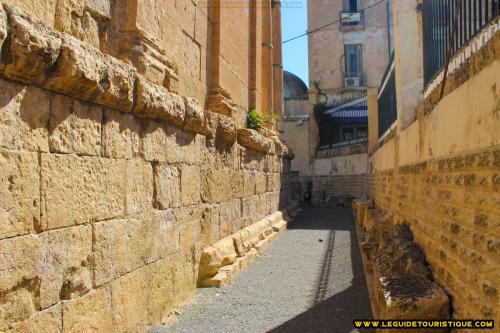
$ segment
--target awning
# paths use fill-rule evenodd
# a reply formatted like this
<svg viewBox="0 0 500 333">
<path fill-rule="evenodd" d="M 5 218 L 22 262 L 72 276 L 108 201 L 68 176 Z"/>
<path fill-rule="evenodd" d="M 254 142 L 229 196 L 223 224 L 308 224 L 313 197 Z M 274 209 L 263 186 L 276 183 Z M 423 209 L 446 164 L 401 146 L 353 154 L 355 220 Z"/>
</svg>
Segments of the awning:
<svg viewBox="0 0 500 333">
<path fill-rule="evenodd" d="M 368 98 L 364 97 L 327 110 L 325 111 L 325 115 L 328 115 L 329 120 L 335 125 L 350 124 L 368 123 L 368 106 L 367 99 Z"/>
</svg>

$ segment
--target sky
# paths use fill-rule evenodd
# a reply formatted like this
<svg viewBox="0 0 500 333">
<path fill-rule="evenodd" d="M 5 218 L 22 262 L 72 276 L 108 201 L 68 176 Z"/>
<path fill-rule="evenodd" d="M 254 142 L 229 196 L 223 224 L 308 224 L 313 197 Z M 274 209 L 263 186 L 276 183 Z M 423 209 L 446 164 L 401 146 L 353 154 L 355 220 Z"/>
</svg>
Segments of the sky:
<svg viewBox="0 0 500 333">
<path fill-rule="evenodd" d="M 282 0 L 282 37 L 283 41 L 304 33 L 307 29 L 307 0 Z M 283 63 L 284 69 L 298 76 L 308 85 L 308 58 L 307 37 L 305 36 L 296 40 L 283 44 Z"/>
</svg>

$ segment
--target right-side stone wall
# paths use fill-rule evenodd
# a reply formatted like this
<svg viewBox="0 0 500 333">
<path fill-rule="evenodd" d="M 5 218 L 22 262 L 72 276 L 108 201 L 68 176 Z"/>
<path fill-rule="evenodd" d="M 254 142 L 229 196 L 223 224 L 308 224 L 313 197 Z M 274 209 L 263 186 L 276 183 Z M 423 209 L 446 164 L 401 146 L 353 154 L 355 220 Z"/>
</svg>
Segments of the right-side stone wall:
<svg viewBox="0 0 500 333">
<path fill-rule="evenodd" d="M 426 100 L 417 121 L 381 144 L 370 157 L 370 195 L 377 207 L 394 214 L 395 223 L 408 223 L 432 268 L 435 279 L 451 296 L 454 318 L 479 318 L 500 320 L 500 276 L 498 268 L 500 263 L 500 68 L 499 37 L 498 33 L 479 55 L 468 62 L 465 69 L 450 77 L 447 86 L 445 97 L 438 102 Z M 425 104 L 433 102 L 432 107 L 425 110 Z"/>
</svg>

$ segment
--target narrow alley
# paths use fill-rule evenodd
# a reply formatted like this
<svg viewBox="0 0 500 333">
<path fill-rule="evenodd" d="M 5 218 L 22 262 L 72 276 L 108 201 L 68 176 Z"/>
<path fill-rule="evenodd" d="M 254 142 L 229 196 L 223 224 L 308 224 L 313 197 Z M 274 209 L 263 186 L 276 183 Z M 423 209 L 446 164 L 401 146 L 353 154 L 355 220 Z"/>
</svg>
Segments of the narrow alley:
<svg viewBox="0 0 500 333">
<path fill-rule="evenodd" d="M 238 276 L 235 282 L 225 288 L 199 289 L 193 301 L 181 309 L 180 313 L 169 326 L 152 328 L 149 333 L 185 332 L 353 332 L 353 318 L 371 318 L 368 296 L 351 209 L 307 208 L 293 223 L 289 224 L 288 229 L 256 262 Z"/>
</svg>

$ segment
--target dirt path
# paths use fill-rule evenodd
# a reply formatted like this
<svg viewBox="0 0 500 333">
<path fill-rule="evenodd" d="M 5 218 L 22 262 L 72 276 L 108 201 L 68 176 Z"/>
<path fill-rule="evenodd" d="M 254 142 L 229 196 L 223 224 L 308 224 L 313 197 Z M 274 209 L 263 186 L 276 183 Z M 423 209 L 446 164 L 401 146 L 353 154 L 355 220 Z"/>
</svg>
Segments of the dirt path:
<svg viewBox="0 0 500 333">
<path fill-rule="evenodd" d="M 150 333 L 179 332 L 194 333 L 227 332 L 355 332 L 352 323 L 353 318 L 370 318 L 371 314 L 351 209 L 310 208 L 305 210 L 281 237 L 272 244 L 270 248 L 245 271 L 240 274 L 231 286 L 221 289 L 199 289 L 193 303 L 181 309 L 182 313 L 170 326 L 151 329 Z"/>
</svg>

